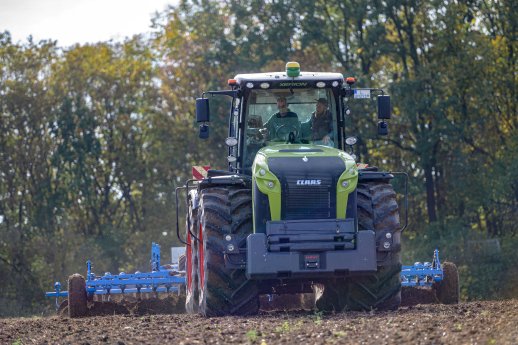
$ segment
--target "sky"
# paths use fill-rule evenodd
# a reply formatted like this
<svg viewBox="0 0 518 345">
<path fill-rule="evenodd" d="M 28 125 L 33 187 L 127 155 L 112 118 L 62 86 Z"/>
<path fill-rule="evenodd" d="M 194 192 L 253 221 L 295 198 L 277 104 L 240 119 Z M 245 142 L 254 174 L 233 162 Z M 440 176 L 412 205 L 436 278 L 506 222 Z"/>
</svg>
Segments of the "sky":
<svg viewBox="0 0 518 345">
<path fill-rule="evenodd" d="M 161 12 L 169 5 L 175 4 L 179 0 L 0 0 L 0 32 L 9 31 L 14 42 L 24 42 L 30 34 L 36 42 L 43 39 L 57 40 L 59 46 L 65 47 L 78 43 L 95 43 L 101 41 L 107 41 L 111 39 L 119 41 L 138 33 L 150 32 L 151 19 L 156 11 Z"/>
</svg>

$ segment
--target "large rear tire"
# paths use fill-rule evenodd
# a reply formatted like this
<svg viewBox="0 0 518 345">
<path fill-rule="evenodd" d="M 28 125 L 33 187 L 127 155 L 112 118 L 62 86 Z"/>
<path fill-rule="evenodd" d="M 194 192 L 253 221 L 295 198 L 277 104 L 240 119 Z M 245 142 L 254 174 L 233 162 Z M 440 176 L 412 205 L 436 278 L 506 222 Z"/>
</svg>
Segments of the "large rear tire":
<svg viewBox="0 0 518 345">
<path fill-rule="evenodd" d="M 455 304 L 459 303 L 460 290 L 459 283 L 459 279 L 458 270 L 455 264 L 450 262 L 445 262 L 442 264 L 443 272 L 443 280 L 439 282 L 434 284 L 433 288 L 435 289 L 437 298 L 441 303 L 446 304 Z"/>
<path fill-rule="evenodd" d="M 359 183 L 357 189 L 357 205 L 359 230 L 375 230 L 377 244 L 384 241 L 387 233 L 391 234 L 392 244 L 389 251 L 377 251 L 377 262 L 378 268 L 375 274 L 364 276 L 352 277 L 345 280 L 341 279 L 326 282 L 324 291 L 321 298 L 316 304 L 318 309 L 339 311 L 348 310 L 393 310 L 398 308 L 401 303 L 401 281 L 400 277 L 401 267 L 400 252 L 401 248 L 400 241 L 400 228 L 398 208 L 395 191 L 388 182 L 380 181 L 373 181 L 365 183 Z"/>
<path fill-rule="evenodd" d="M 87 299 L 86 284 L 85 279 L 82 275 L 78 274 L 74 274 L 68 278 L 68 310 L 70 318 L 77 318 L 86 316 L 88 311 L 87 306 Z"/>
<path fill-rule="evenodd" d="M 198 249 L 199 266 L 200 297 L 199 312 L 205 316 L 244 315 L 252 315 L 257 313 L 259 309 L 259 300 L 257 287 L 255 282 L 247 279 L 244 269 L 233 269 L 225 267 L 224 252 L 228 243 L 224 237 L 234 235 L 245 236 L 253 231 L 251 190 L 231 186 L 226 188 L 221 187 L 209 188 L 202 190 L 200 199 L 199 218 L 199 233 L 200 245 Z"/>
<path fill-rule="evenodd" d="M 199 297 L 198 280 L 198 240 L 193 237 L 192 234 L 196 234 L 198 230 L 198 211 L 194 204 L 193 198 L 196 196 L 192 195 L 189 201 L 189 208 L 188 212 L 189 222 L 186 221 L 186 267 L 186 301 L 185 303 L 186 313 L 193 314 L 198 312 Z"/>
</svg>

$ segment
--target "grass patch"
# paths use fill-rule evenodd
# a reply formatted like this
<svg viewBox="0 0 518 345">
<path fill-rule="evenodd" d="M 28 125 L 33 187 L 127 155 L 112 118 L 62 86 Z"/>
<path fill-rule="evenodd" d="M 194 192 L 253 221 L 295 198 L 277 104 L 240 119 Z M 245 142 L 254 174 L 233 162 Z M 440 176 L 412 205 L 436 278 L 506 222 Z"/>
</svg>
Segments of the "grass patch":
<svg viewBox="0 0 518 345">
<path fill-rule="evenodd" d="M 280 334 L 283 333 L 288 333 L 290 330 L 290 326 L 288 322 L 289 321 L 284 321 L 284 322 L 281 326 L 277 326 L 275 329 L 275 332 Z"/>
<path fill-rule="evenodd" d="M 255 330 L 249 330 L 246 334 L 246 336 L 249 342 L 254 343 L 256 342 L 258 338 L 257 331 Z"/>
</svg>

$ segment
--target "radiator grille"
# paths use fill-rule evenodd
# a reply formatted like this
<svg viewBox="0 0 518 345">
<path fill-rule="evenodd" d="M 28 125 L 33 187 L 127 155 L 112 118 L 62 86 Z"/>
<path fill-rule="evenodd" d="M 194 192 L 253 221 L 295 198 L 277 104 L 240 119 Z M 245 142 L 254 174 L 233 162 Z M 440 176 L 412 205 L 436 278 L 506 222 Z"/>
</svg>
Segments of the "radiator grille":
<svg viewBox="0 0 518 345">
<path fill-rule="evenodd" d="M 268 162 L 271 171 L 278 177 L 281 184 L 282 193 L 281 212 L 281 218 L 285 220 L 306 219 L 331 219 L 336 218 L 336 186 L 339 177 L 345 169 L 345 163 L 338 157 L 312 157 L 305 160 L 299 157 L 295 158 L 289 158 L 270 158 Z"/>
<path fill-rule="evenodd" d="M 322 184 L 313 186 L 297 185 L 297 180 L 302 180 L 302 178 L 292 177 L 286 179 L 286 182 L 283 186 L 283 209 L 285 210 L 283 219 L 291 220 L 296 219 L 322 219 L 335 218 L 336 210 L 335 203 L 331 199 L 331 195 L 337 196 L 331 189 L 332 179 L 325 179 L 319 176 L 312 176 L 310 180 L 320 180 Z"/>
</svg>

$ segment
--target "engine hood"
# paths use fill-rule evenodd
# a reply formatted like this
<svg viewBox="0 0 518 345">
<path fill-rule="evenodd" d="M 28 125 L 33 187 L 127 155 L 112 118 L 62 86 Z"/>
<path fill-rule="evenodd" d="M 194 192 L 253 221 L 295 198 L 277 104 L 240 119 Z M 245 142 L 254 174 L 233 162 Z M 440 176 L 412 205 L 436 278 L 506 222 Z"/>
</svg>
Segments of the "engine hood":
<svg viewBox="0 0 518 345">
<path fill-rule="evenodd" d="M 258 151 L 257 156 L 263 156 L 258 158 L 264 160 L 275 157 L 308 157 L 306 158 L 315 157 L 340 157 L 346 165 L 348 170 L 352 165 L 356 165 L 352 156 L 341 150 L 327 146 L 319 145 L 295 144 L 280 144 L 264 147 Z"/>
</svg>

